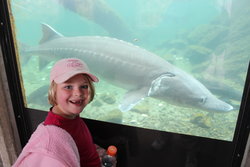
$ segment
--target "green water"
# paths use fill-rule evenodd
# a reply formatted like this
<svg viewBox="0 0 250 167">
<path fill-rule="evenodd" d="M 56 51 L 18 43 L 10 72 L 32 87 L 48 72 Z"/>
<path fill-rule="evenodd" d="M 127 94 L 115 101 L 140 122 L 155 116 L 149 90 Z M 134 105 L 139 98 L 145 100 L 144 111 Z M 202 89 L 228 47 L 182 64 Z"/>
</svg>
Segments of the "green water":
<svg viewBox="0 0 250 167">
<path fill-rule="evenodd" d="M 66 8 L 56 0 L 12 0 L 11 5 L 15 21 L 17 41 L 26 45 L 37 46 L 42 36 L 41 23 L 46 23 L 65 36 L 108 36 L 127 41 L 143 48 L 163 58 L 179 68 L 189 73 L 202 82 L 215 96 L 235 107 L 233 111 L 226 113 L 214 113 L 212 117 L 207 111 L 181 107 L 148 97 L 128 112 L 120 112 L 118 108 L 119 103 L 126 91 L 109 83 L 100 76 L 101 80 L 96 86 L 96 98 L 83 112 L 81 116 L 92 119 L 145 128 L 211 138 L 231 141 L 233 137 L 249 60 L 250 42 L 249 28 L 250 20 L 249 16 L 250 10 L 249 3 L 245 0 L 150 0 L 146 1 L 138 0 L 119 1 L 114 0 L 99 1 L 95 0 L 85 1 L 90 6 L 80 9 L 85 12 L 85 16 L 80 15 L 76 9 L 80 4 Z M 41 90 L 30 98 L 32 94 L 41 87 L 49 84 L 49 74 L 53 61 L 41 69 L 37 68 L 39 64 L 38 55 L 31 55 L 29 61 L 23 58 L 28 56 L 20 52 L 23 78 L 28 107 L 39 109 L 47 111 L 49 107 L 46 97 L 47 89 Z M 104 13 L 98 14 L 100 10 L 109 11 L 108 16 Z M 213 85 L 220 89 L 215 90 Z M 95 10 L 96 5 L 100 8 Z"/>
</svg>

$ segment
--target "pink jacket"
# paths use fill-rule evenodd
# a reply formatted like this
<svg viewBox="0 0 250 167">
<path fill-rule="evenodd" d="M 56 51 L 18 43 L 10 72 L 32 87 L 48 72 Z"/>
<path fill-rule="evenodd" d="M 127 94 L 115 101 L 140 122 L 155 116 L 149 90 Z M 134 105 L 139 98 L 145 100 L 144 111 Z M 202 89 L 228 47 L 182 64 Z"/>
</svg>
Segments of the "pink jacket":
<svg viewBox="0 0 250 167">
<path fill-rule="evenodd" d="M 60 128 L 56 126 L 50 125 L 45 126 L 41 123 L 31 137 L 19 156 L 13 167 L 80 167 L 80 160 L 78 150 L 76 145 L 72 137 L 65 130 Z"/>
</svg>

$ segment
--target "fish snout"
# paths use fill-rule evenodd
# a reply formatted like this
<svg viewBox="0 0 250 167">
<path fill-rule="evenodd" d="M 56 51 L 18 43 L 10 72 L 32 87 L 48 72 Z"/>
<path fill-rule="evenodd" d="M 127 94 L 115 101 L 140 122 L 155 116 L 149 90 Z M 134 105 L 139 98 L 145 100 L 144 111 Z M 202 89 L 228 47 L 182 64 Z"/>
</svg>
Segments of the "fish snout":
<svg viewBox="0 0 250 167">
<path fill-rule="evenodd" d="M 234 109 L 233 106 L 221 100 L 216 98 L 217 99 L 213 99 L 208 106 L 210 107 L 207 107 L 207 110 L 215 112 L 224 113 L 232 111 Z"/>
</svg>

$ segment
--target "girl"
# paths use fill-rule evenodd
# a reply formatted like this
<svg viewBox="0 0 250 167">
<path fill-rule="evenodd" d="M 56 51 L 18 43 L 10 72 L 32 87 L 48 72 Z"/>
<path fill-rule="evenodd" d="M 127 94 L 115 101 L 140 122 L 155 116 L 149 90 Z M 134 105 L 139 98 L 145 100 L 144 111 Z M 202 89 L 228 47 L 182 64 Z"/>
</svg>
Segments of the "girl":
<svg viewBox="0 0 250 167">
<path fill-rule="evenodd" d="M 89 72 L 87 65 L 81 60 L 73 58 L 63 59 L 57 62 L 51 70 L 50 79 L 50 85 L 48 97 L 49 101 L 52 106 L 44 122 L 40 124 L 36 130 L 32 135 L 29 141 L 24 148 L 13 166 L 18 167 L 78 167 L 82 166 L 87 167 L 101 167 L 100 159 L 90 133 L 86 125 L 79 115 L 88 103 L 92 101 L 94 97 L 95 91 L 93 84 L 93 82 L 98 82 L 98 78 Z M 102 154 L 105 151 L 101 151 Z"/>
</svg>

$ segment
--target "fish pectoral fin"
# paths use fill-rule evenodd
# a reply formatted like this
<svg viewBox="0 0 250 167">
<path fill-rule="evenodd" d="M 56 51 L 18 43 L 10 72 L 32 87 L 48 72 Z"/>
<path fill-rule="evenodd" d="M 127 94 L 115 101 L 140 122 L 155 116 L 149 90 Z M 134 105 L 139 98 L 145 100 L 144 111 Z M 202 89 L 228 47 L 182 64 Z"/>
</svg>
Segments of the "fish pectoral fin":
<svg viewBox="0 0 250 167">
<path fill-rule="evenodd" d="M 129 111 L 131 109 L 146 97 L 147 97 L 148 89 L 150 88 L 146 87 L 143 87 L 143 88 L 136 90 L 130 91 L 125 94 L 120 105 L 119 104 L 119 109 L 123 112 Z"/>
<path fill-rule="evenodd" d="M 42 56 L 39 56 L 39 71 L 40 71 L 50 63 L 49 61 L 42 58 Z"/>
</svg>

